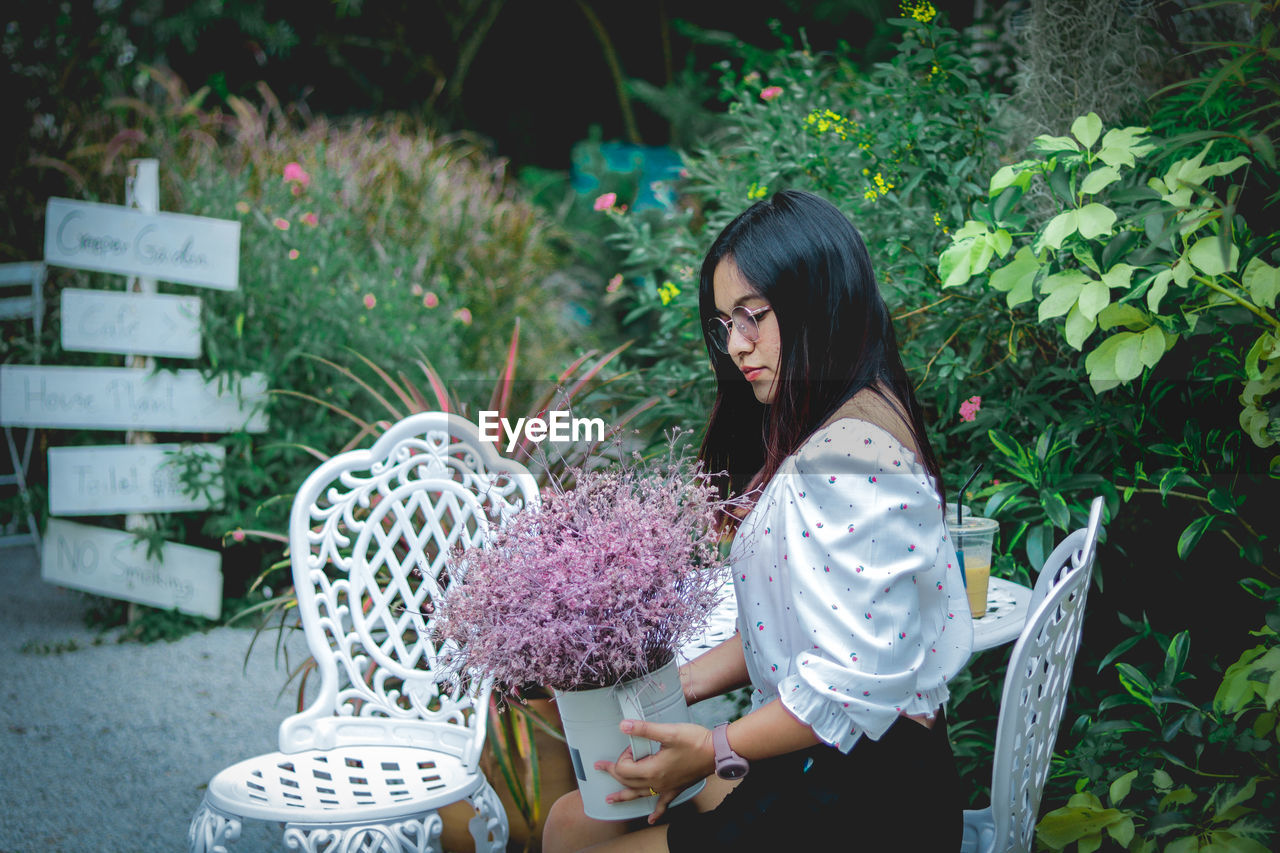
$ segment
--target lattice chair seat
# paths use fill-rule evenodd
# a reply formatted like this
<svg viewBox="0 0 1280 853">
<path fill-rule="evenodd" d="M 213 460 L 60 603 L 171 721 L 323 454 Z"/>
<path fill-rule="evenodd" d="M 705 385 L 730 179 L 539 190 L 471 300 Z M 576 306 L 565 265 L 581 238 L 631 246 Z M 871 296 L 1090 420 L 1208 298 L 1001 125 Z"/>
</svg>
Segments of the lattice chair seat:
<svg viewBox="0 0 1280 853">
<path fill-rule="evenodd" d="M 523 466 L 499 456 L 468 420 L 436 412 L 412 415 L 393 426 L 367 450 L 353 450 L 330 459 L 309 476 L 295 497 L 290 525 L 290 555 L 299 614 L 320 682 L 317 696 L 306 709 L 281 722 L 278 751 L 242 761 L 221 771 L 210 783 L 188 833 L 192 853 L 220 853 L 239 837 L 243 818 L 283 822 L 288 849 L 335 853 L 380 853 L 440 851 L 440 807 L 466 800 L 476 811 L 468 826 L 477 850 L 506 851 L 507 820 L 498 796 L 477 767 L 488 719 L 489 683 L 477 678 L 464 683 L 442 678 L 436 664 L 442 650 L 433 643 L 434 601 L 447 581 L 443 569 L 449 552 L 480 542 L 520 508 L 538 503 L 537 483 Z"/>
<path fill-rule="evenodd" d="M 983 809 L 965 811 L 961 853 L 1029 853 L 1058 729 L 1065 709 L 1068 688 L 1081 637 L 1086 601 L 1100 528 L 1103 502 L 1101 497 L 1093 499 L 1087 528 L 1073 532 L 1048 556 L 1032 594 L 1031 613 L 1011 653 L 1001 699 L 992 769 L 991 805 Z"/>
</svg>

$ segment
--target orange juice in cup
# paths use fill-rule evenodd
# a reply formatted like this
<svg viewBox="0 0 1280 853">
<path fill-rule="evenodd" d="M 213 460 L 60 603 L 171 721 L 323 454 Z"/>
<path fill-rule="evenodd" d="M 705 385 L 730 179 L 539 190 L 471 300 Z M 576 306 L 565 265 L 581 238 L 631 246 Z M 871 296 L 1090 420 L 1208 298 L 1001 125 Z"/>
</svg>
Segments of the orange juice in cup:
<svg viewBox="0 0 1280 853">
<path fill-rule="evenodd" d="M 968 600 L 973 618 L 981 618 L 986 612 L 993 539 L 999 523 L 991 518 L 968 515 L 958 521 L 953 517 L 947 518 L 947 526 L 963 571 Z"/>
</svg>

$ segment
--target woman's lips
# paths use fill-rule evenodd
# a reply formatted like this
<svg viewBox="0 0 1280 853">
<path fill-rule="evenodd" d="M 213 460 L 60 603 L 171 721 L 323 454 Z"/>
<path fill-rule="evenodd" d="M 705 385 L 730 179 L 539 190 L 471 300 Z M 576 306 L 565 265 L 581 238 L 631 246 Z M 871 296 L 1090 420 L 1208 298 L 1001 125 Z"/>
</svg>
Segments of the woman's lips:
<svg viewBox="0 0 1280 853">
<path fill-rule="evenodd" d="M 743 367 L 742 370 L 744 376 L 748 382 L 752 382 L 764 372 L 764 368 L 760 367 L 752 368 Z"/>
</svg>

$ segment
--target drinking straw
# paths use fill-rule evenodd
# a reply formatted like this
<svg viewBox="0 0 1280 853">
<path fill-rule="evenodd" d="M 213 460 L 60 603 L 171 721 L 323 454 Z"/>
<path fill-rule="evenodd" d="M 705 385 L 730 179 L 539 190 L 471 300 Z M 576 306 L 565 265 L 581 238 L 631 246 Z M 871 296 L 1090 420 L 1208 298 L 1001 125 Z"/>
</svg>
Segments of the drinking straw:
<svg viewBox="0 0 1280 853">
<path fill-rule="evenodd" d="M 980 462 L 975 468 L 959 491 L 956 502 L 957 510 L 957 527 L 961 527 L 963 523 L 962 512 L 963 497 L 966 490 L 983 467 L 983 463 Z M 967 590 L 967 576 L 964 565 L 964 553 L 962 548 L 957 548 L 956 552 L 962 576 L 962 583 Z"/>
</svg>

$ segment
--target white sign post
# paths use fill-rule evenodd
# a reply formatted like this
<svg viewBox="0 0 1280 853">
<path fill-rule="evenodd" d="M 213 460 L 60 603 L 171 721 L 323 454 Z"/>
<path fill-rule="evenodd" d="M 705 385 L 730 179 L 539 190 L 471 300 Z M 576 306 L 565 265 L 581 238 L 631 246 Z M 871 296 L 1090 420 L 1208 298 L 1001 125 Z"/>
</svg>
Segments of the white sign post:
<svg viewBox="0 0 1280 853">
<path fill-rule="evenodd" d="M 220 474 L 226 449 L 216 444 L 183 445 L 176 443 L 126 446 L 82 446 L 49 448 L 49 512 L 56 517 L 205 510 L 221 504 L 225 495 Z M 179 476 L 180 464 L 197 468 L 196 480 L 204 486 L 198 494 L 186 493 Z"/>
<path fill-rule="evenodd" d="M 46 208 L 45 262 L 52 265 L 139 277 L 226 290 L 236 290 L 238 283 L 240 222 L 181 214 L 150 212 L 123 206 L 50 198 Z"/>
<path fill-rule="evenodd" d="M 74 429 L 120 430 L 153 430 L 185 432 L 265 431 L 266 376 L 256 373 L 242 380 L 239 395 L 205 379 L 196 369 L 150 374 L 131 368 L 105 368 L 58 366 L 2 365 L 0 369 L 0 423 L 6 425 Z"/>
<path fill-rule="evenodd" d="M 151 527 L 147 513 L 204 509 L 223 501 L 220 474 L 226 452 L 217 445 L 155 445 L 151 430 L 178 432 L 265 431 L 266 378 L 259 373 L 234 381 L 208 382 L 197 370 L 151 373 L 151 356 L 197 358 L 200 352 L 200 298 L 157 293 L 157 280 L 225 290 L 238 288 L 240 223 L 159 211 L 158 161 L 130 160 L 125 207 L 51 197 L 46 207 L 45 260 L 46 264 L 128 276 L 125 293 L 71 288 L 62 293 L 62 341 L 65 350 L 124 354 L 125 368 L 0 364 L 0 425 L 126 431 L 124 446 L 50 448 L 50 511 L 53 516 L 124 514 L 127 532 Z M 219 618 L 222 584 L 219 553 L 170 542 L 163 543 L 164 561 L 150 559 L 133 533 L 96 528 L 50 518 L 41 571 L 46 581 L 147 605 Z M 194 466 L 209 487 L 196 496 L 183 494 L 174 457 L 180 466 Z M 199 452 L 199 458 L 182 460 L 178 452 Z"/>
<path fill-rule="evenodd" d="M 201 343 L 200 328 L 201 301 L 198 297 L 163 294 L 125 293 L 112 291 L 66 288 L 61 293 L 61 337 L 64 350 L 193 358 L 200 356 Z"/>
<path fill-rule="evenodd" d="M 42 578 L 49 583 L 165 609 L 176 609 L 215 620 L 220 617 L 222 589 L 221 555 L 217 552 L 174 543 L 164 543 L 164 562 L 148 558 L 146 545 L 136 540 L 132 534 L 49 518 L 42 558 Z"/>
</svg>

